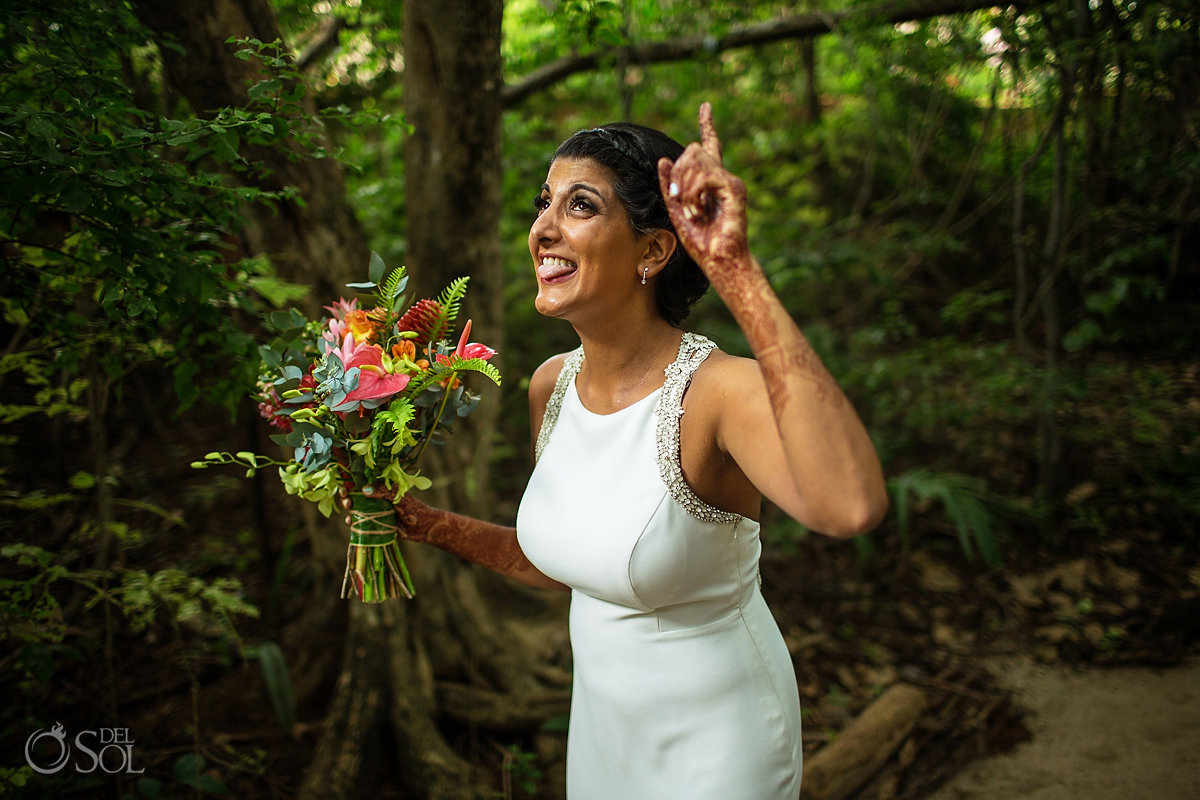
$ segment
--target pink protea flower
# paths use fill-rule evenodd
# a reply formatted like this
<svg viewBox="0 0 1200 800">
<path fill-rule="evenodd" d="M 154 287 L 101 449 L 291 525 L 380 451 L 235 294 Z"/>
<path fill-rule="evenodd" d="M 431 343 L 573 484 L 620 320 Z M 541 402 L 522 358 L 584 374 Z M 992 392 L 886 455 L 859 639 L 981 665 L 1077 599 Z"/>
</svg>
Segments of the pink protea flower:
<svg viewBox="0 0 1200 800">
<path fill-rule="evenodd" d="M 357 298 L 353 298 L 349 300 L 340 297 L 329 306 L 323 306 L 324 310 L 328 311 L 333 319 L 340 321 L 344 320 L 347 313 L 357 309 Z"/>
<path fill-rule="evenodd" d="M 340 345 L 346 334 L 349 329 L 346 324 L 342 319 L 334 318 L 330 318 L 326 330 L 322 332 L 322 338 L 331 345 L 331 349 L 337 349 Z"/>
</svg>

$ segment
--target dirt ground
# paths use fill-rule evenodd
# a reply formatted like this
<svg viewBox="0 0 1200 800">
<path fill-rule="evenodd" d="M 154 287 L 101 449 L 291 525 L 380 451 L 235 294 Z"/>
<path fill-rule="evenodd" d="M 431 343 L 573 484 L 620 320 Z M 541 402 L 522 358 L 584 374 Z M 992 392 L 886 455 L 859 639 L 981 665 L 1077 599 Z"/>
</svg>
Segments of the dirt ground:
<svg viewBox="0 0 1200 800">
<path fill-rule="evenodd" d="M 1200 797 L 1200 658 L 1191 658 L 1178 666 L 1161 669 L 1138 667 L 1075 667 L 1034 663 L 1026 659 L 1001 660 L 988 665 L 999 685 L 1012 691 L 1015 704 L 1024 711 L 1024 722 L 1033 737 L 1008 753 L 971 762 L 928 800 L 1059 800 L 1193 800 Z"/>
<path fill-rule="evenodd" d="M 927 703 L 909 730 L 896 729 L 886 765 L 865 775 L 850 796 L 866 800 L 1200 800 L 1200 562 L 1194 549 L 1150 530 L 1100 541 L 1074 541 L 1060 550 L 1017 553 L 1003 571 L 967 565 L 958 553 L 933 537 L 909 553 L 884 552 L 866 567 L 849 560 L 845 549 L 814 539 L 790 557 L 777 552 L 764 559 L 765 587 L 794 657 L 805 712 L 806 768 L 896 683 L 921 688 Z M 853 768 L 856 762 L 837 758 L 838 767 Z"/>
</svg>

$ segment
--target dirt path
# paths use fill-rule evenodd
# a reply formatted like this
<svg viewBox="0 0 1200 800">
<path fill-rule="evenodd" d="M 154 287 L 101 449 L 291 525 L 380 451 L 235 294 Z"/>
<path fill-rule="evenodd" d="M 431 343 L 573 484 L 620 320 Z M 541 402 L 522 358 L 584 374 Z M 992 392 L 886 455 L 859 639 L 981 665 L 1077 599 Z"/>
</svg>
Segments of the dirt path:
<svg viewBox="0 0 1200 800">
<path fill-rule="evenodd" d="M 1193 658 L 1180 666 L 1162 670 L 1143 668 L 1090 668 L 1085 670 L 1015 661 L 995 664 L 994 670 L 1001 685 L 1013 690 L 1015 702 L 1027 712 L 1025 721 L 1033 738 L 1009 753 L 972 763 L 927 800 L 1200 800 L 1200 658 Z"/>
</svg>

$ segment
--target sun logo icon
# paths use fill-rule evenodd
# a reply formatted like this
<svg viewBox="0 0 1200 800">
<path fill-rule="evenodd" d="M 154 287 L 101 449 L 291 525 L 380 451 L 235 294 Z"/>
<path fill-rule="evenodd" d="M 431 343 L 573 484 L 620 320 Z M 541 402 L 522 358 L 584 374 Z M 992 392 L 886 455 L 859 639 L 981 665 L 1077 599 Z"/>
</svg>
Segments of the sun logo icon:
<svg viewBox="0 0 1200 800">
<path fill-rule="evenodd" d="M 66 735 L 65 728 L 58 721 L 49 731 L 41 730 L 37 731 L 26 740 L 25 753 L 26 761 L 32 769 L 41 774 L 51 774 L 60 770 L 66 763 L 70 754 L 70 748 L 66 741 Z M 59 753 L 56 761 L 48 767 L 42 767 L 34 762 L 33 750 L 39 740 L 47 737 L 57 742 Z"/>
</svg>

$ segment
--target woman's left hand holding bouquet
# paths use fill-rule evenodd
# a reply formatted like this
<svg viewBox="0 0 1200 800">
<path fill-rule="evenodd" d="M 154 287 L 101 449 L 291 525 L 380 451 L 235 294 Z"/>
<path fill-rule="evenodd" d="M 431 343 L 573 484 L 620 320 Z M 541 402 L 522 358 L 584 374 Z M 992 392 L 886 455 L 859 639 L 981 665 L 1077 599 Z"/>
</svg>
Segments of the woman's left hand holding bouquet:
<svg viewBox="0 0 1200 800">
<path fill-rule="evenodd" d="M 529 562 L 518 544 L 515 528 L 495 524 L 432 507 L 406 494 L 397 500 L 392 492 L 378 486 L 363 486 L 360 495 L 394 506 L 399 537 L 406 540 L 430 545 L 463 559 L 535 587 L 568 590 L 565 586 L 547 577 Z M 343 508 L 350 510 L 353 496 L 343 488 L 340 493 Z"/>
</svg>

